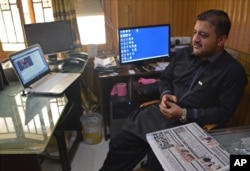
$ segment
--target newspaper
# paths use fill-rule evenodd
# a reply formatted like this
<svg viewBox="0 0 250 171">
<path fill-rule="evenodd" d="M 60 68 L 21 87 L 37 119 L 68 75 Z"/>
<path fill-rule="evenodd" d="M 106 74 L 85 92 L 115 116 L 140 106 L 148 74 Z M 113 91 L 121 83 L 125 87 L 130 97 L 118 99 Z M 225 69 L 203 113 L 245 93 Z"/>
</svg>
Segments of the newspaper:
<svg viewBox="0 0 250 171">
<path fill-rule="evenodd" d="M 182 171 L 200 171 L 204 170 L 209 171 L 220 171 L 229 170 L 230 164 L 230 154 L 212 137 L 203 129 L 195 123 L 188 124 L 163 130 L 155 132 L 149 133 L 146 136 L 149 143 L 165 171 L 171 171 L 175 170 Z"/>
</svg>

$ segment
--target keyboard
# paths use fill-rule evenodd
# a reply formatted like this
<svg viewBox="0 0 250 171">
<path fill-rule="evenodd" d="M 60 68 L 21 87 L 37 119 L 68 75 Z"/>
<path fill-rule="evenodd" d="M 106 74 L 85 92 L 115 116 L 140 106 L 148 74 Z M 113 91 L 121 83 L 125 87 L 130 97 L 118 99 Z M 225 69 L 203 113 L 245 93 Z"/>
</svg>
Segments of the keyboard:
<svg viewBox="0 0 250 171">
<path fill-rule="evenodd" d="M 159 86 L 158 88 L 159 84 L 159 81 L 156 82 L 151 84 L 141 85 L 136 86 L 135 89 L 136 90 L 138 94 L 145 95 L 155 93 L 159 93 Z"/>
</svg>

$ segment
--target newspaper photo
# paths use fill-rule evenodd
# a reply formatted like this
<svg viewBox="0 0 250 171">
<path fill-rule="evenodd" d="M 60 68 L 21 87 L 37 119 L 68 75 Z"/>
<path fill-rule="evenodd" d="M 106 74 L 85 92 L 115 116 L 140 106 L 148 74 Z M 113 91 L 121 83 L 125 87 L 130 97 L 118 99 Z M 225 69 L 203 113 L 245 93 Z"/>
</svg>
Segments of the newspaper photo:
<svg viewBox="0 0 250 171">
<path fill-rule="evenodd" d="M 220 171 L 229 170 L 230 164 L 230 154 L 212 137 L 204 130 L 200 126 L 195 123 L 188 124 L 163 130 L 155 132 L 149 133 L 146 136 L 148 141 L 150 145 L 165 171 L 171 171 L 175 170 L 182 171 Z"/>
</svg>

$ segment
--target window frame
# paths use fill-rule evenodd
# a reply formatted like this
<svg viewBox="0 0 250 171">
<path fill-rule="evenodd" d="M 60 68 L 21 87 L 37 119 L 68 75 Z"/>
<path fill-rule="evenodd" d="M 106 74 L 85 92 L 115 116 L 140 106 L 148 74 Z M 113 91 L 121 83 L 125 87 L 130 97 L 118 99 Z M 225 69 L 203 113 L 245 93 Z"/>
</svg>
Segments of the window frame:
<svg viewBox="0 0 250 171">
<path fill-rule="evenodd" d="M 114 53 L 114 42 L 112 36 L 113 38 L 113 27 L 109 27 L 111 26 L 107 25 L 106 18 L 106 6 L 109 6 L 111 2 L 107 1 L 103 1 L 104 19 L 105 17 L 104 25 L 105 23 L 105 31 L 106 43 L 104 44 L 99 44 L 97 45 L 98 51 L 98 53 L 102 53 L 104 51 L 109 51 L 112 53 Z M 22 25 L 25 24 L 25 15 L 23 9 L 22 3 L 21 1 L 23 0 L 16 0 L 16 4 L 18 9 L 19 9 L 19 15 L 20 21 Z M 31 23 L 35 23 L 35 15 L 34 11 L 33 4 L 32 0 L 27 0 L 29 11 L 29 15 Z M 5 51 L 3 50 L 1 40 L 0 42 L 0 59 L 5 58 L 9 55 L 7 54 L 14 52 L 12 51 Z M 88 45 L 82 45 L 82 47 L 83 51 L 87 52 L 88 50 Z M 24 29 L 22 29 L 23 34 L 24 38 L 24 45 L 25 43 L 25 36 Z"/>
</svg>

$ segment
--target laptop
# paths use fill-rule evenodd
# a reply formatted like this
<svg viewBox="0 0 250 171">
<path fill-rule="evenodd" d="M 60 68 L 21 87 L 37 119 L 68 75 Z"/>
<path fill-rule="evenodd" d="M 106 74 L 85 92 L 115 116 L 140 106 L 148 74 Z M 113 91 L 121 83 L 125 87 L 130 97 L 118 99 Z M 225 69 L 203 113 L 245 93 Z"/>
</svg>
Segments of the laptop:
<svg viewBox="0 0 250 171">
<path fill-rule="evenodd" d="M 52 95 L 58 95 L 63 93 L 80 75 L 80 73 L 65 73 L 51 72 L 48 64 L 44 56 L 42 49 L 39 44 L 35 44 L 25 49 L 9 55 L 9 59 L 18 77 L 24 88 L 27 93 L 45 94 Z"/>
</svg>

